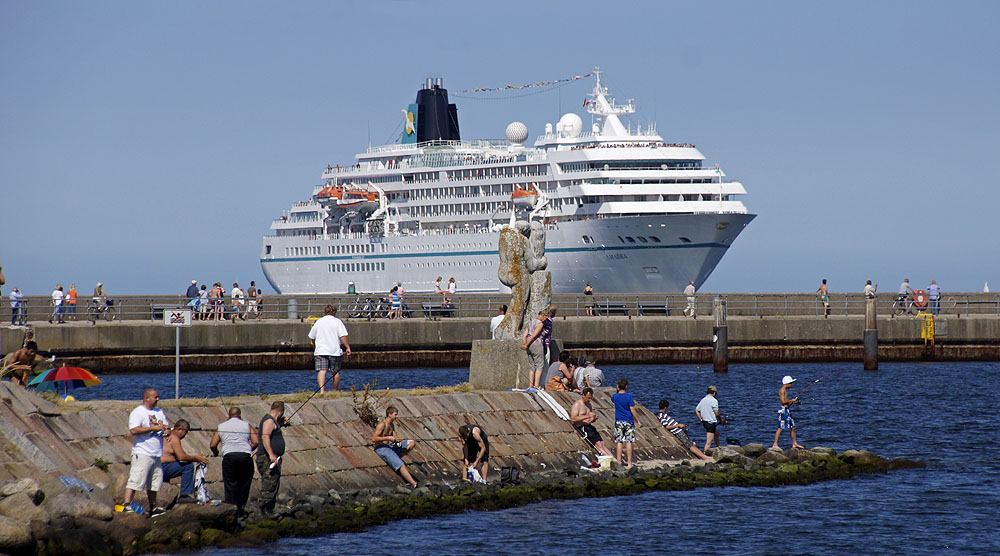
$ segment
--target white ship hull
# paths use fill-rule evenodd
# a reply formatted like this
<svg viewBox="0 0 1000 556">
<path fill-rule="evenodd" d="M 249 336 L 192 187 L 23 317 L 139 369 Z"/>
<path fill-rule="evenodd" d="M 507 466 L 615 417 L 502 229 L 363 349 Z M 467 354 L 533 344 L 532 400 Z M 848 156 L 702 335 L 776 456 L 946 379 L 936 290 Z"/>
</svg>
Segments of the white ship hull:
<svg viewBox="0 0 1000 556">
<path fill-rule="evenodd" d="M 554 293 L 580 293 L 588 280 L 597 292 L 626 292 L 647 293 L 680 292 L 691 279 L 700 288 L 737 236 L 755 216 L 748 214 L 686 214 L 682 215 L 636 216 L 560 223 L 559 228 L 547 230 L 547 252 Z M 437 277 L 455 278 L 460 291 L 479 292 L 508 292 L 497 278 L 497 241 L 500 233 L 453 233 L 455 234 L 324 240 L 298 237 L 266 237 L 260 264 L 273 290 L 283 294 L 346 293 L 349 282 L 354 282 L 357 292 L 385 292 L 400 281 L 408 292 L 434 292 Z M 295 245 L 318 249 L 321 254 L 286 257 L 265 254 L 269 245 L 272 253 L 284 253 L 285 248 Z M 351 254 L 327 255 L 332 246 L 374 246 L 371 251 Z M 593 241 L 585 242 L 582 236 L 588 236 Z"/>
</svg>

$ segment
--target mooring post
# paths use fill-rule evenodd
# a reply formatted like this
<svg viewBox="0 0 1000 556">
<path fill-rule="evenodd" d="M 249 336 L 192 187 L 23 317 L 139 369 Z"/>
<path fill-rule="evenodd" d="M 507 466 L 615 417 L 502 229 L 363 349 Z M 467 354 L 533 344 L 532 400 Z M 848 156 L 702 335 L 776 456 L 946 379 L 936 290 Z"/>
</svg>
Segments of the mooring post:
<svg viewBox="0 0 1000 556">
<path fill-rule="evenodd" d="M 863 338 L 863 356 L 864 360 L 863 365 L 864 370 L 877 370 L 878 366 L 877 347 L 878 343 L 876 299 L 870 298 L 866 299 L 865 318 L 865 326 Z"/>
<path fill-rule="evenodd" d="M 713 369 L 717 372 L 728 372 L 728 341 L 726 307 L 726 302 L 722 297 L 718 297 L 713 300 L 713 313 L 714 317 L 713 336 Z"/>
</svg>

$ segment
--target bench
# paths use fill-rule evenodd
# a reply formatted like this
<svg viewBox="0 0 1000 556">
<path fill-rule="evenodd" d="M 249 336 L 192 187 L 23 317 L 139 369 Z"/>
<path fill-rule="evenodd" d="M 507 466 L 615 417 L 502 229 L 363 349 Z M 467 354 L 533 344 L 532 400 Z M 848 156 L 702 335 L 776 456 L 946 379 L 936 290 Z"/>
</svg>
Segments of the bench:
<svg viewBox="0 0 1000 556">
<path fill-rule="evenodd" d="M 453 317 L 455 308 L 453 304 L 445 305 L 441 303 L 425 302 L 421 304 L 424 317 Z"/>
<path fill-rule="evenodd" d="M 601 316 L 607 316 L 613 313 L 625 316 L 629 316 L 629 309 L 625 302 L 600 301 L 595 303 L 594 309 L 597 314 Z"/>
<path fill-rule="evenodd" d="M 658 314 L 669 315 L 669 311 L 666 302 L 661 303 L 653 302 L 640 302 L 637 304 L 638 314 L 641 316 L 653 314 Z"/>
</svg>

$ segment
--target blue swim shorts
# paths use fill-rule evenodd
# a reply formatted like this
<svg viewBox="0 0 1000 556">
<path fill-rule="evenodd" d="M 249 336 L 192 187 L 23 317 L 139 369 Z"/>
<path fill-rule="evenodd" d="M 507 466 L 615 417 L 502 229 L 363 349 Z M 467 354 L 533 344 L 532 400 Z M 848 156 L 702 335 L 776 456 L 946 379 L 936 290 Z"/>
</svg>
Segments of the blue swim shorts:
<svg viewBox="0 0 1000 556">
<path fill-rule="evenodd" d="M 780 429 L 784 430 L 788 430 L 795 427 L 794 419 L 791 417 L 789 409 L 783 407 L 778 410 L 778 425 Z"/>
<path fill-rule="evenodd" d="M 385 444 L 375 448 L 376 454 L 380 456 L 394 471 L 398 471 L 404 464 L 400 456 L 406 449 L 409 445 L 409 440 L 404 440 L 397 444 Z"/>
</svg>

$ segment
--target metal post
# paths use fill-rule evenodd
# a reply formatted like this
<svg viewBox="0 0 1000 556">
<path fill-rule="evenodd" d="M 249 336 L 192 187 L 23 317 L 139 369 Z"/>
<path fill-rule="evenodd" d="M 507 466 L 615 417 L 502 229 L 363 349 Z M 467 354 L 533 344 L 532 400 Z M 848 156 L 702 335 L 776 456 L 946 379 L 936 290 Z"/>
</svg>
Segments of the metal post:
<svg viewBox="0 0 1000 556">
<path fill-rule="evenodd" d="M 717 372 L 728 372 L 728 333 L 726 309 L 726 302 L 722 297 L 718 297 L 713 300 L 713 313 L 714 317 L 713 336 L 713 369 Z"/>
<path fill-rule="evenodd" d="M 180 326 L 175 327 L 175 344 L 176 348 L 175 355 L 175 399 L 179 399 L 179 388 L 180 366 Z"/>
<path fill-rule="evenodd" d="M 877 307 L 875 298 L 867 298 L 865 308 L 865 328 L 863 338 L 863 354 L 864 359 L 863 366 L 864 370 L 877 370 L 878 366 L 877 347 L 878 343 L 877 320 Z"/>
</svg>

